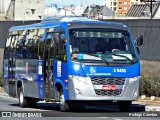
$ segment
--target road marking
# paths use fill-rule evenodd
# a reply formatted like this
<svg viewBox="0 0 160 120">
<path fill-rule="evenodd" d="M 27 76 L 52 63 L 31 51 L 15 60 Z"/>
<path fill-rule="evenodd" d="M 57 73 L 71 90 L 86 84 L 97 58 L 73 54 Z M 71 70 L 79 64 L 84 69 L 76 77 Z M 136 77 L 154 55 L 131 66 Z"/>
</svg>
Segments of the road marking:
<svg viewBox="0 0 160 120">
<path fill-rule="evenodd" d="M 118 118 L 113 118 L 111 119 L 118 120 L 123 120 Z"/>
<path fill-rule="evenodd" d="M 109 117 L 98 117 L 96 118 L 106 119 Z"/>
<path fill-rule="evenodd" d="M 104 119 L 108 119 L 110 117 L 98 117 L 96 118 Z M 123 119 L 115 118 L 111 118 L 110 116 L 111 119 L 116 120 L 121 120 Z"/>
</svg>

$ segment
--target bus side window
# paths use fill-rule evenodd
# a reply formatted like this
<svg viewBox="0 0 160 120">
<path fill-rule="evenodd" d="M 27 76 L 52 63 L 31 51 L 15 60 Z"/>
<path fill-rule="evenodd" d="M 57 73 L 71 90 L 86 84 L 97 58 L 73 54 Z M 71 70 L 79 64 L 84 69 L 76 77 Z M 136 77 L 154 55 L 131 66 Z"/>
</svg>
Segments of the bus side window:
<svg viewBox="0 0 160 120">
<path fill-rule="evenodd" d="M 44 42 L 45 34 L 45 29 L 38 29 L 36 35 L 35 48 L 36 53 L 34 54 L 36 54 L 38 59 L 42 59 L 43 53 Z"/>
<path fill-rule="evenodd" d="M 55 45 L 54 47 L 54 41 L 53 37 L 52 37 L 50 45 L 50 58 L 53 59 L 54 59 L 54 51 L 55 47 L 54 49 Z"/>
<path fill-rule="evenodd" d="M 9 57 L 10 50 L 11 38 L 11 34 L 9 32 L 7 39 L 5 48 L 4 53 L 4 59 L 8 59 Z"/>
<path fill-rule="evenodd" d="M 34 53 L 34 35 L 36 35 L 36 30 L 34 29 L 26 31 L 29 32 L 27 34 L 27 38 L 26 39 L 24 48 L 23 49 L 25 50 L 23 50 L 25 54 L 25 58 L 27 59 L 30 58 L 28 59 L 33 58 L 35 58 L 36 55 Z"/>
<path fill-rule="evenodd" d="M 15 48 L 16 50 L 15 45 L 16 41 L 17 43 L 18 36 L 18 32 L 17 31 L 13 31 L 9 33 L 8 36 L 5 49 L 4 54 L 4 58 L 7 59 L 10 57 L 15 57 Z"/>
<path fill-rule="evenodd" d="M 59 42 L 57 43 L 55 43 L 55 58 L 57 59 L 65 62 L 66 60 L 66 44 L 64 36 L 63 38 L 59 37 Z M 60 34 L 59 36 L 61 36 Z M 64 35 L 64 34 L 63 33 L 63 35 Z"/>
<path fill-rule="evenodd" d="M 20 35 L 20 36 L 17 42 L 16 47 L 16 58 L 23 59 L 24 59 L 24 55 L 25 56 L 23 51 L 25 43 L 26 36 L 24 35 Z"/>
</svg>

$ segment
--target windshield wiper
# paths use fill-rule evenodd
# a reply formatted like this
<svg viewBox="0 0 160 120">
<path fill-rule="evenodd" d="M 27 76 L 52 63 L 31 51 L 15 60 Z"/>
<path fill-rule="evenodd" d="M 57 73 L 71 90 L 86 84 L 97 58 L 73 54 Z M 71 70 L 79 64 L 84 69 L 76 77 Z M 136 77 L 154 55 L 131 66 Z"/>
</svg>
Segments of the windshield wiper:
<svg viewBox="0 0 160 120">
<path fill-rule="evenodd" d="M 133 62 L 133 60 L 132 60 L 126 56 L 117 54 L 112 53 L 111 55 L 117 56 L 125 58 L 131 62 L 132 64 Z"/>
<path fill-rule="evenodd" d="M 89 55 L 96 57 L 101 58 L 102 61 L 108 65 L 109 65 L 109 62 L 106 60 L 101 56 L 102 57 L 95 55 L 97 54 L 86 54 Z"/>
</svg>

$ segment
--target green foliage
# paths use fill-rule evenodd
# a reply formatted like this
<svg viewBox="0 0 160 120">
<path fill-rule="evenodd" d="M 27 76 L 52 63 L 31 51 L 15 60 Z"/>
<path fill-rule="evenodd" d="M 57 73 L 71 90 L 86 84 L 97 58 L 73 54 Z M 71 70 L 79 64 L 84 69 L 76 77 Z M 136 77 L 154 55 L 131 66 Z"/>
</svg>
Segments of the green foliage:
<svg viewBox="0 0 160 120">
<path fill-rule="evenodd" d="M 160 75 L 152 73 L 147 72 L 142 74 L 141 73 L 140 88 L 140 95 L 155 96 L 159 97 L 160 95 Z"/>
</svg>

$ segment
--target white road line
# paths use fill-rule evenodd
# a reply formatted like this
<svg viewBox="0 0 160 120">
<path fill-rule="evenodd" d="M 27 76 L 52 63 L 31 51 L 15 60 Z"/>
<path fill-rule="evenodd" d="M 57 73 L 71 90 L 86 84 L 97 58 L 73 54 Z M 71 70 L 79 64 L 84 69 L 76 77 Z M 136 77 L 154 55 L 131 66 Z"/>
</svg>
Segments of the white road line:
<svg viewBox="0 0 160 120">
<path fill-rule="evenodd" d="M 121 120 L 123 119 L 115 118 L 111 118 L 114 120 Z"/>
<path fill-rule="evenodd" d="M 98 117 L 96 118 L 104 119 L 108 119 L 108 117 Z"/>
</svg>

